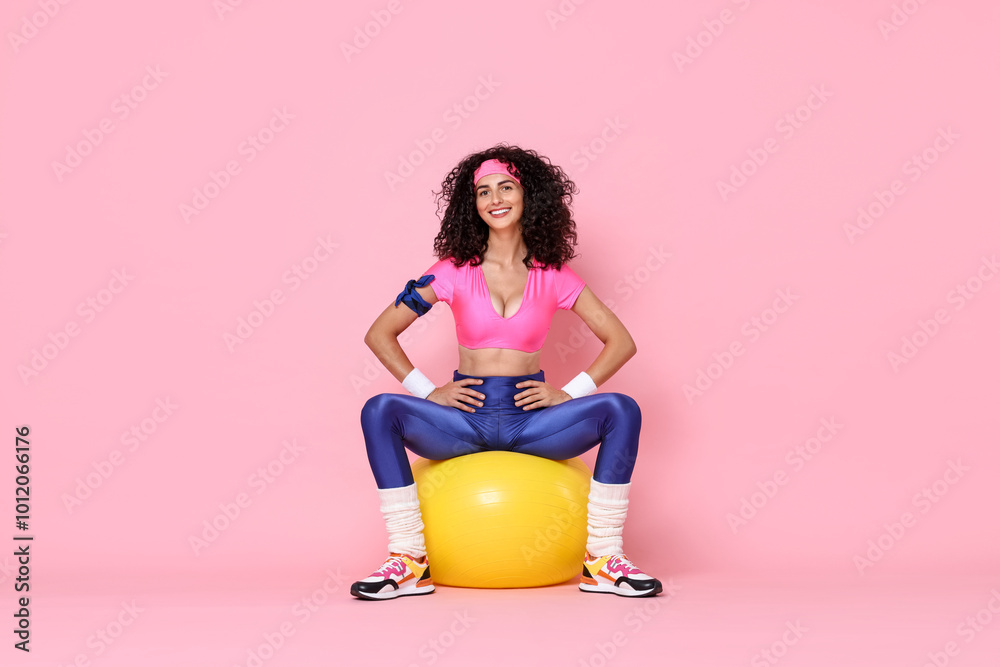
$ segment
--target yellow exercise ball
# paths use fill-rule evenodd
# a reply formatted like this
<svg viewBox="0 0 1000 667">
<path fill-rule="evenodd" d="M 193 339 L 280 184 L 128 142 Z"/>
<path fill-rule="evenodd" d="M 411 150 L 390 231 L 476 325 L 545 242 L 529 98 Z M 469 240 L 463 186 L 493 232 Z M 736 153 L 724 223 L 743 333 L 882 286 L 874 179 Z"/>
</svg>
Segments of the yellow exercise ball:
<svg viewBox="0 0 1000 667">
<path fill-rule="evenodd" d="M 443 585 L 479 588 L 513 588 L 543 586 L 565 582 L 580 573 L 587 541 L 587 508 L 591 471 L 580 458 L 558 461 L 537 456 L 506 451 L 486 451 L 440 461 L 417 459 L 412 466 L 425 527 L 424 532 L 432 579 Z"/>
</svg>

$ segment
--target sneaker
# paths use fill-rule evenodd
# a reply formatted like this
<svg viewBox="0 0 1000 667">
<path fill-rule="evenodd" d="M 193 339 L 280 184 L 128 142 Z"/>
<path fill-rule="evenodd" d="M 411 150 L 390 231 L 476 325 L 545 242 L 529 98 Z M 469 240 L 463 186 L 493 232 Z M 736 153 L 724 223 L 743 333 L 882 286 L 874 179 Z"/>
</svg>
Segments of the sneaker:
<svg viewBox="0 0 1000 667">
<path fill-rule="evenodd" d="M 588 551 L 585 556 L 582 575 L 579 587 L 581 591 L 601 593 L 611 593 L 623 596 L 636 597 L 647 597 L 654 596 L 662 592 L 662 585 L 660 581 L 644 573 L 638 568 L 623 554 L 609 555 L 594 558 Z"/>
<path fill-rule="evenodd" d="M 420 595 L 432 593 L 435 589 L 430 576 L 428 560 L 426 555 L 416 559 L 408 555 L 393 552 L 384 564 L 368 577 L 352 584 L 350 591 L 352 595 L 364 600 L 383 600 L 405 595 Z"/>
</svg>

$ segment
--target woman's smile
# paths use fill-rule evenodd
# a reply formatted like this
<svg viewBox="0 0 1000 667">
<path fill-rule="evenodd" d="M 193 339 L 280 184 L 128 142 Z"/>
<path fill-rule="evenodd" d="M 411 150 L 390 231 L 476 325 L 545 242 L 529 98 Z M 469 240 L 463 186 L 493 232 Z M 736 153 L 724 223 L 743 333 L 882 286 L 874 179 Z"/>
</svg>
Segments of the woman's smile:
<svg viewBox="0 0 1000 667">
<path fill-rule="evenodd" d="M 506 221 L 509 216 L 511 224 L 516 224 L 521 218 L 523 211 L 523 200 L 524 192 L 520 185 L 511 179 L 509 175 L 496 173 L 488 175 L 481 178 L 476 188 L 476 204 L 481 218 L 489 224 L 490 220 Z"/>
</svg>

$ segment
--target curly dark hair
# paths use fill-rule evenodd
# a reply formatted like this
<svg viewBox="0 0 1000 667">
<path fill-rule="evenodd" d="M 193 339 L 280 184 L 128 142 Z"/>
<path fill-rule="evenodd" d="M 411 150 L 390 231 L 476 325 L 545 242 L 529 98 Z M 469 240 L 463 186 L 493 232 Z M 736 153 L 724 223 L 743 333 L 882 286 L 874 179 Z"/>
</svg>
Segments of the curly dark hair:
<svg viewBox="0 0 1000 667">
<path fill-rule="evenodd" d="M 479 215 L 475 199 L 473 174 L 483 161 L 493 159 L 512 165 L 524 191 L 524 206 L 520 224 L 527 251 L 524 263 L 529 269 L 533 267 L 561 269 L 562 265 L 575 257 L 574 248 L 577 242 L 576 226 L 570 209 L 573 196 L 579 190 L 562 169 L 534 151 L 500 143 L 488 149 L 468 155 L 447 175 L 437 196 L 439 216 L 442 206 L 446 206 L 439 233 L 434 242 L 435 255 L 441 260 L 452 256 L 457 267 L 469 262 L 474 266 L 481 264 L 488 245 L 489 227 Z"/>
</svg>

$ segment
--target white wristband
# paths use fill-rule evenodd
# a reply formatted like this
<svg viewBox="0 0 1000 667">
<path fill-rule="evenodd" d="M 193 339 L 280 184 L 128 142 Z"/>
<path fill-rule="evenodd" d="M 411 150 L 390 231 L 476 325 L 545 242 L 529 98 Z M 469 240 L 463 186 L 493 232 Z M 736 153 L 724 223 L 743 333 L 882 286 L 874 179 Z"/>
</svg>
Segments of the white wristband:
<svg viewBox="0 0 1000 667">
<path fill-rule="evenodd" d="M 573 398 L 577 398 L 588 395 L 596 390 L 597 387 L 592 378 L 585 372 L 581 372 L 561 389 Z"/>
<path fill-rule="evenodd" d="M 406 377 L 402 382 L 402 387 L 412 394 L 421 398 L 425 398 L 437 387 L 423 373 L 415 367 Z"/>
</svg>

